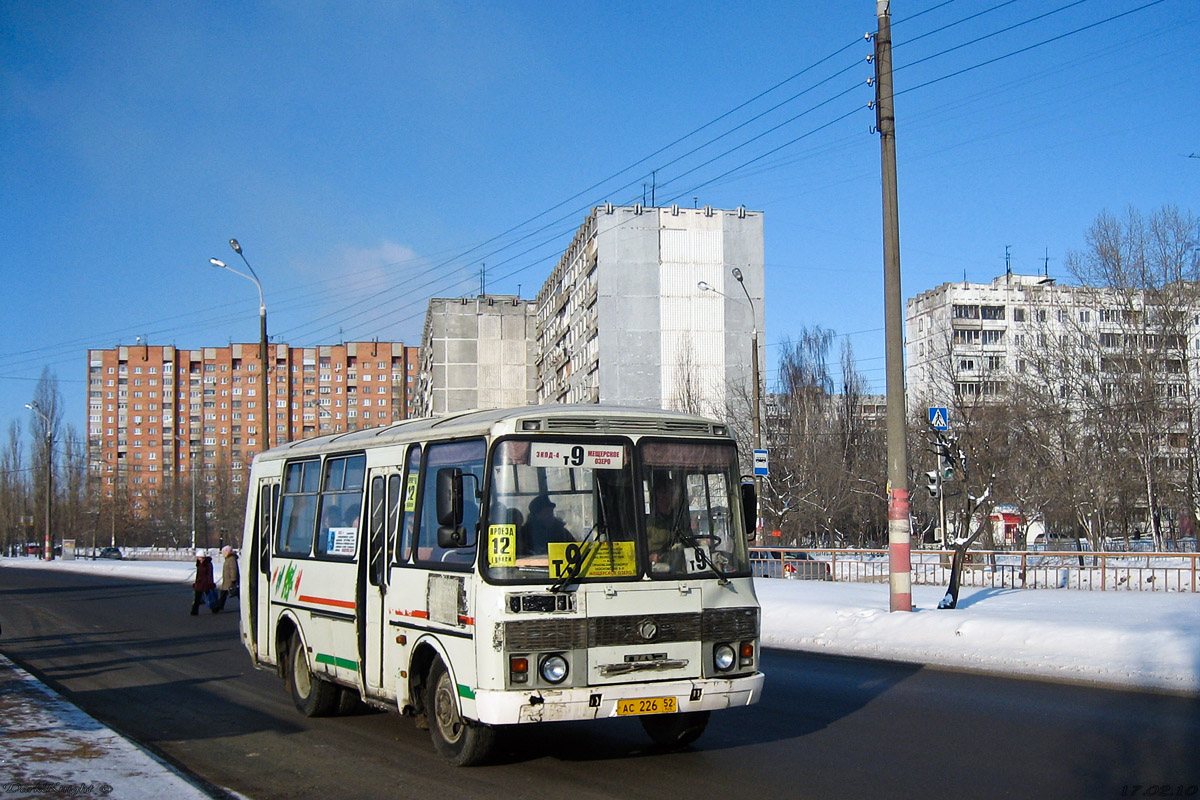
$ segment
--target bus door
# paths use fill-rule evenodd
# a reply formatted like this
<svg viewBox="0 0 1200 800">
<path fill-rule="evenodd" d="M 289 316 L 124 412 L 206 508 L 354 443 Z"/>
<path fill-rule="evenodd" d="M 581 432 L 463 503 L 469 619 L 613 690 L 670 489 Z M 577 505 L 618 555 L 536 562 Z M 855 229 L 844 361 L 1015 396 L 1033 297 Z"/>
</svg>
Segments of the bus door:
<svg viewBox="0 0 1200 800">
<path fill-rule="evenodd" d="M 402 469 L 398 467 L 371 469 L 369 480 L 367 535 L 365 539 L 365 557 L 360 560 L 358 603 L 358 636 L 363 681 L 367 694 L 379 696 L 383 692 L 385 671 L 384 655 L 386 651 L 385 639 L 388 633 L 387 603 L 389 565 L 391 561 L 388 544 L 396 527 L 403 485 Z"/>
<path fill-rule="evenodd" d="M 247 629 L 252 639 L 251 644 L 257 659 L 270 658 L 278 663 L 283 655 L 269 652 L 273 644 L 270 629 L 271 578 L 273 543 L 273 535 L 280 494 L 280 482 L 278 478 L 266 478 L 259 481 L 252 542 L 244 542 L 250 547 L 251 558 L 243 578 L 247 583 L 245 596 L 248 601 L 248 616 Z"/>
</svg>

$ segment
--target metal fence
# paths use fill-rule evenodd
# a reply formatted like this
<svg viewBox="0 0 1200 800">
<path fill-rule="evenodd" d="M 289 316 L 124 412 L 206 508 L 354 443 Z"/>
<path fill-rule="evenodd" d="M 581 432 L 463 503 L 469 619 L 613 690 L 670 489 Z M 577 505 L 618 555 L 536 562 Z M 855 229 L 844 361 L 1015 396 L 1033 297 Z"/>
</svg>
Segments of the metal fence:
<svg viewBox="0 0 1200 800">
<path fill-rule="evenodd" d="M 961 586 L 1115 591 L 1200 592 L 1200 553 L 1171 553 L 1000 551 L 971 550 L 961 576 Z M 887 582 L 889 573 L 887 549 L 857 549 L 753 548 L 752 567 L 756 575 L 772 573 L 762 571 L 790 554 L 801 553 L 828 565 L 831 580 L 850 582 Z M 953 554 L 948 550 L 913 550 L 912 555 L 912 582 L 918 585 L 948 585 Z M 805 577 L 794 573 L 792 577 Z"/>
</svg>

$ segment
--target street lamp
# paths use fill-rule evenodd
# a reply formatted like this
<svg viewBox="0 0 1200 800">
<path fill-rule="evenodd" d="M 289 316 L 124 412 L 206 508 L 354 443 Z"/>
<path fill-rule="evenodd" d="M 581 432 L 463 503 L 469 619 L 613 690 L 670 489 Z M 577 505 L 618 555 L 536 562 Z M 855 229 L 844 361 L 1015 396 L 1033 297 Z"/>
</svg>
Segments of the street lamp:
<svg viewBox="0 0 1200 800">
<path fill-rule="evenodd" d="M 42 421 L 45 427 L 46 441 L 46 473 L 44 559 L 48 561 L 53 560 L 52 534 L 53 478 L 53 430 L 50 418 L 42 412 L 36 401 L 25 404 L 25 408 L 34 412 Z"/>
<path fill-rule="evenodd" d="M 732 269 L 732 274 L 744 291 L 751 312 L 752 330 L 752 357 L 753 407 L 752 416 L 754 447 L 756 451 L 762 449 L 761 426 L 761 396 L 757 318 L 753 301 L 744 283 L 744 277 L 741 270 L 736 267 Z M 762 526 L 761 499 L 762 493 L 761 476 L 754 474 L 756 494 L 756 516 L 755 545 L 762 545 Z M 714 293 L 730 299 L 734 299 L 713 287 L 705 281 L 700 281 L 697 285 L 700 290 Z"/>
<path fill-rule="evenodd" d="M 196 488 L 195 465 L 195 451 L 188 442 L 189 461 L 188 465 L 191 478 L 191 550 L 194 552 L 196 548 Z M 183 445 L 186 440 L 182 437 L 176 437 L 177 444 Z"/>
<path fill-rule="evenodd" d="M 251 275 L 237 271 L 218 259 L 212 257 L 209 262 L 215 267 L 222 268 L 253 282 L 258 290 L 260 304 L 259 308 L 260 328 L 260 389 L 262 408 L 261 418 L 263 423 L 264 433 L 263 441 L 265 450 L 270 448 L 271 415 L 268 393 L 267 364 L 267 323 L 266 310 L 261 283 L 245 256 L 240 245 L 236 239 L 229 239 L 230 247 L 241 257 Z"/>
</svg>

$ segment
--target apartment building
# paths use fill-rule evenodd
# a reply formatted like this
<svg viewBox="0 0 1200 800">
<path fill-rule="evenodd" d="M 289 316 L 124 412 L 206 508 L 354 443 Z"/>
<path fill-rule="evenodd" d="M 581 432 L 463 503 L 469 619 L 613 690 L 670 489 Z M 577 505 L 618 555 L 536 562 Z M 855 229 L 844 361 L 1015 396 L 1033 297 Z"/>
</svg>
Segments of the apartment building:
<svg viewBox="0 0 1200 800">
<path fill-rule="evenodd" d="M 1187 304 L 1173 310 L 1139 292 L 1130 293 L 1095 287 L 1058 285 L 1050 278 L 1008 273 L 986 284 L 963 282 L 946 283 L 906 301 L 906 388 L 909 408 L 952 405 L 959 398 L 1003 399 L 1012 378 L 1026 374 L 1033 359 L 1051 354 L 1068 357 L 1090 376 L 1097 392 L 1110 393 L 1122 374 L 1128 374 L 1130 352 L 1154 365 L 1168 398 L 1182 392 L 1186 370 L 1200 364 L 1200 359 L 1186 359 L 1188 344 L 1196 338 L 1198 307 Z"/>
<path fill-rule="evenodd" d="M 647 407 L 715 411 L 751 395 L 752 337 L 757 330 L 760 363 L 765 365 L 763 214 L 744 209 L 616 207 L 610 204 L 593 209 L 536 297 L 537 395 L 539 402 L 578 403 L 611 403 Z M 741 286 L 733 276 L 735 267 L 743 277 Z"/>
<path fill-rule="evenodd" d="M 263 403 L 258 343 L 182 350 L 173 346 L 140 345 L 88 350 L 88 453 L 91 475 L 99 480 L 104 498 L 127 489 L 135 509 L 143 508 L 164 485 L 197 469 L 201 481 L 215 482 L 218 468 L 232 471 L 233 482 L 242 483 L 255 453 L 280 443 L 330 433 L 384 425 L 410 416 L 419 349 L 396 342 L 352 342 L 336 345 L 302 348 L 281 344 L 268 346 L 268 396 Z"/>
<path fill-rule="evenodd" d="M 512 295 L 482 295 L 474 298 L 436 298 L 430 300 L 422 339 L 418 385 L 414 397 L 413 416 L 442 416 L 468 410 L 518 407 L 537 402 L 535 353 L 536 309 L 532 302 Z"/>
</svg>

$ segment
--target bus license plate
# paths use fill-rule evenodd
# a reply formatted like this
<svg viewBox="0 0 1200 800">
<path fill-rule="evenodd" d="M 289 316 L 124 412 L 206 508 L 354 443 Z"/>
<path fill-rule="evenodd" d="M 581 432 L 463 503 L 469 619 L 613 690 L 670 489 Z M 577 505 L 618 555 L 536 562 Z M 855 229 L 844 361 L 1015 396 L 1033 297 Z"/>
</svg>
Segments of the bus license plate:
<svg viewBox="0 0 1200 800">
<path fill-rule="evenodd" d="M 664 713 L 675 713 L 677 709 L 677 702 L 675 697 L 656 697 L 652 698 L 626 699 L 617 701 L 616 714 L 622 716 L 629 715 L 640 715 Z"/>
</svg>

